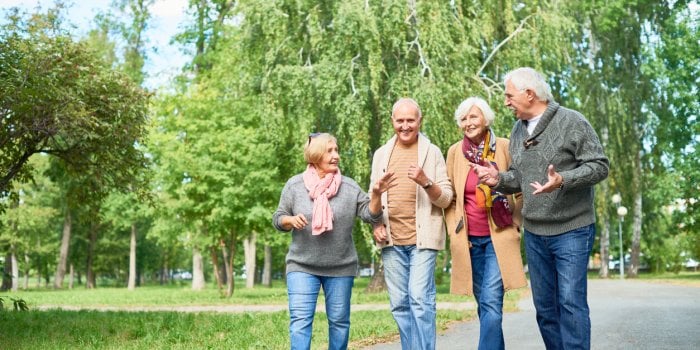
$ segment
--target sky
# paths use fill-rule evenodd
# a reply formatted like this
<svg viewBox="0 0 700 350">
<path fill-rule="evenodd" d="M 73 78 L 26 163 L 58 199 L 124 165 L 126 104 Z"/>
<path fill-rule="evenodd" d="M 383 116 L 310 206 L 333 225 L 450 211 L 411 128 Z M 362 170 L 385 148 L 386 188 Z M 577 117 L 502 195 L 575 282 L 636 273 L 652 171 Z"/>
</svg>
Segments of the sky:
<svg viewBox="0 0 700 350">
<path fill-rule="evenodd" d="M 170 44 L 171 38 L 180 31 L 186 16 L 185 11 L 187 7 L 188 0 L 156 0 L 150 9 L 152 18 L 146 34 L 147 40 L 147 60 L 144 67 L 147 77 L 144 86 L 154 89 L 167 84 L 170 78 L 179 72 L 181 67 L 191 59 L 184 54 L 178 46 Z M 75 33 L 77 37 L 83 37 L 94 25 L 94 17 L 99 11 L 108 11 L 111 0 L 66 0 L 65 3 L 69 5 L 67 13 L 67 21 L 77 27 Z M 54 0 L 0 0 L 0 18 L 4 18 L 3 14 L 8 8 L 17 7 L 32 13 L 38 5 L 44 10 L 53 6 Z"/>
</svg>

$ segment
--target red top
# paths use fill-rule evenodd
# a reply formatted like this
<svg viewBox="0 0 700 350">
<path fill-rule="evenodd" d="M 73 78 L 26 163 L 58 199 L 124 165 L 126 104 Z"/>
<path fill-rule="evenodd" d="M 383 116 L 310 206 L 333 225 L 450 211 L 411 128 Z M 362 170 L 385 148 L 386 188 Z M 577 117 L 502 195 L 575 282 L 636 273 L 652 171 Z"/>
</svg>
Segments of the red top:
<svg viewBox="0 0 700 350">
<path fill-rule="evenodd" d="M 487 211 L 486 208 L 481 208 L 477 206 L 475 193 L 478 182 L 478 177 L 473 169 L 468 172 L 465 186 L 464 195 L 465 200 L 464 202 L 464 206 L 467 222 L 467 229 L 468 235 L 475 236 L 490 236 L 490 230 Z"/>
</svg>

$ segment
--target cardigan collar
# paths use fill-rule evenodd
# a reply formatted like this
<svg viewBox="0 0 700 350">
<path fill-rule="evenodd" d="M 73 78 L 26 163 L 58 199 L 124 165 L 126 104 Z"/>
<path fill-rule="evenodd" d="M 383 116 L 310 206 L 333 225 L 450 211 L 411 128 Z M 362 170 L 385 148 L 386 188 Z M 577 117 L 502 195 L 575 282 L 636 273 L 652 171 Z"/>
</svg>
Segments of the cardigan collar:
<svg viewBox="0 0 700 350">
<path fill-rule="evenodd" d="M 550 101 L 542 115 L 542 116 L 532 134 L 525 138 L 524 144 L 525 148 L 529 148 L 531 145 L 535 145 L 539 143 L 536 139 L 547 127 L 552 120 L 554 116 L 559 108 L 559 104 L 554 101 Z M 519 125 L 522 130 L 527 134 L 527 129 L 525 125 L 522 120 L 519 120 Z"/>
</svg>

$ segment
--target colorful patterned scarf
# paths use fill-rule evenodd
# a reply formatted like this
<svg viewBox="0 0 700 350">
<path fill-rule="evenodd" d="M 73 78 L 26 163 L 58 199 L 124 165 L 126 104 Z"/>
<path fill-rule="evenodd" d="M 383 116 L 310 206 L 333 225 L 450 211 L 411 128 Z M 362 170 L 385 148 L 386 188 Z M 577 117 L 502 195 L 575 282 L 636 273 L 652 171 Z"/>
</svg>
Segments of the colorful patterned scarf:
<svg viewBox="0 0 700 350">
<path fill-rule="evenodd" d="M 489 128 L 484 138 L 479 145 L 475 145 L 465 134 L 462 145 L 462 151 L 467 160 L 475 164 L 484 165 L 486 161 L 490 161 L 496 168 L 498 168 L 495 162 L 496 140 L 493 130 Z M 490 187 L 481 183 L 477 185 L 476 198 L 477 206 L 481 208 L 488 208 L 492 207 L 493 200 Z M 488 148 L 484 146 L 488 144 Z"/>
<path fill-rule="evenodd" d="M 493 190 L 487 185 L 479 183 L 476 188 L 475 194 L 476 202 L 478 207 L 487 209 L 496 226 L 500 228 L 512 225 L 512 216 L 507 198 L 502 194 Z M 496 143 L 496 137 L 490 127 L 485 137 L 479 145 L 474 144 L 470 139 L 465 136 L 463 141 L 462 148 L 463 153 L 467 160 L 475 164 L 484 165 L 487 160 L 498 170 L 498 167 L 495 161 Z"/>
</svg>

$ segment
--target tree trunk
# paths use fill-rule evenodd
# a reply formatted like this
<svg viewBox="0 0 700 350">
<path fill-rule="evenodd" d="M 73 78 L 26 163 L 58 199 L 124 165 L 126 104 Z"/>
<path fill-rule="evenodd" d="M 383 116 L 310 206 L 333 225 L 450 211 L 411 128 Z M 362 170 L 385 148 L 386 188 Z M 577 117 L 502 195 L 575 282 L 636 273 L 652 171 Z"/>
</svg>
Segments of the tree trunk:
<svg viewBox="0 0 700 350">
<path fill-rule="evenodd" d="M 73 263 L 70 263 L 69 266 L 69 283 L 68 287 L 71 291 L 73 289 L 74 279 L 74 267 Z"/>
<path fill-rule="evenodd" d="M 92 289 L 96 288 L 96 277 L 94 273 L 93 267 L 94 261 L 94 253 L 96 245 L 98 226 L 93 223 L 90 227 L 90 232 L 89 236 L 87 256 L 86 267 L 86 289 Z"/>
<path fill-rule="evenodd" d="M 203 268 L 203 258 L 201 253 L 198 248 L 194 247 L 193 250 L 193 267 L 192 276 L 193 274 L 192 283 L 192 290 L 200 291 L 204 289 L 205 285 L 205 282 Z"/>
<path fill-rule="evenodd" d="M 601 266 L 599 272 L 599 278 L 608 278 L 609 274 L 609 267 L 608 263 L 610 259 L 610 254 L 609 250 L 610 242 L 610 222 L 608 214 L 604 214 L 603 217 L 602 227 L 602 231 L 600 239 L 600 254 Z"/>
<path fill-rule="evenodd" d="M 11 285 L 11 289 L 14 293 L 18 291 L 19 283 L 19 270 L 18 261 L 16 255 L 16 249 L 14 244 L 12 244 L 11 247 L 10 251 L 11 255 L 11 272 L 12 276 Z"/>
<path fill-rule="evenodd" d="M 63 280 L 65 276 L 68 256 L 69 252 L 70 240 L 72 224 L 72 219 L 69 208 L 67 205 L 64 219 L 63 232 L 58 263 L 54 281 L 54 288 L 62 288 Z"/>
<path fill-rule="evenodd" d="M 170 274 L 169 273 L 169 261 L 167 252 L 164 257 L 163 262 L 160 279 L 160 284 L 162 285 L 168 283 L 169 281 Z"/>
<path fill-rule="evenodd" d="M 230 235 L 229 242 L 222 247 L 222 251 L 224 258 L 225 267 L 227 284 L 226 297 L 231 297 L 233 294 L 235 289 L 234 270 L 234 265 L 236 238 L 236 230 L 230 230 Z"/>
<path fill-rule="evenodd" d="M 29 255 L 25 253 L 24 256 L 26 269 L 24 273 L 24 276 L 23 289 L 26 290 L 28 289 L 29 282 L 30 264 L 30 260 Z"/>
<path fill-rule="evenodd" d="M 635 177 L 635 186 L 638 190 L 635 193 L 635 198 L 633 224 L 633 231 L 631 247 L 631 258 L 630 265 L 628 269 L 628 276 L 632 278 L 638 277 L 640 263 L 641 243 L 641 236 L 643 212 L 642 207 L 642 194 L 640 181 L 639 177 L 641 177 L 641 171 Z M 641 161 L 639 153 L 637 156 L 637 165 L 641 170 Z"/>
<path fill-rule="evenodd" d="M 134 290 L 136 286 L 136 249 L 137 243 L 136 238 L 137 232 L 135 223 L 132 223 L 131 228 L 130 244 L 129 267 L 128 290 Z"/>
<path fill-rule="evenodd" d="M 12 268 L 11 263 L 12 265 L 11 252 L 7 250 L 5 257 L 5 262 L 3 266 L 2 283 L 0 290 L 4 291 L 9 290 L 12 288 L 11 272 Z"/>
<path fill-rule="evenodd" d="M 596 207 L 603 208 L 602 210 L 598 210 L 599 217 L 602 217 L 602 230 L 600 238 L 600 254 L 601 266 L 599 270 L 599 278 L 608 278 L 609 274 L 610 246 L 610 213 L 609 209 L 610 191 L 609 179 L 608 181 L 604 181 L 600 184 L 601 192 L 598 197 L 599 201 Z M 601 131 L 601 142 L 605 150 L 609 143 L 609 131 L 608 127 L 603 127 Z M 594 70 L 594 61 L 591 50 L 589 53 L 589 64 L 592 71 Z M 597 42 L 591 34 L 591 47 L 599 47 Z M 587 31 L 590 31 L 590 21 L 587 21 Z"/>
<path fill-rule="evenodd" d="M 375 293 L 385 291 L 387 287 L 384 277 L 383 265 L 380 260 L 379 265 L 365 291 L 369 293 Z"/>
<path fill-rule="evenodd" d="M 261 284 L 267 287 L 271 287 L 271 275 L 272 273 L 271 268 L 272 252 L 270 244 L 264 244 L 264 264 L 263 269 L 262 280 Z"/>
<path fill-rule="evenodd" d="M 256 268 L 256 244 L 257 236 L 256 232 L 252 232 L 252 234 L 244 239 L 244 251 L 246 271 L 246 288 L 252 288 L 254 287 Z"/>
<path fill-rule="evenodd" d="M 37 269 L 37 288 L 41 288 L 41 283 L 42 271 L 44 270 L 43 266 L 43 262 L 41 254 L 38 254 L 37 259 L 37 265 L 36 263 Z M 37 241 L 36 251 L 41 253 L 41 240 L 40 237 Z"/>
<path fill-rule="evenodd" d="M 210 246 L 210 253 L 212 261 L 213 273 L 215 277 L 217 284 L 218 290 L 221 291 L 223 290 L 223 285 L 219 269 L 219 264 L 218 255 L 216 250 L 216 246 L 212 246 L 211 248 Z M 222 249 L 225 250 L 225 245 L 222 244 Z M 224 254 L 224 258 L 225 260 L 225 256 Z"/>
</svg>

